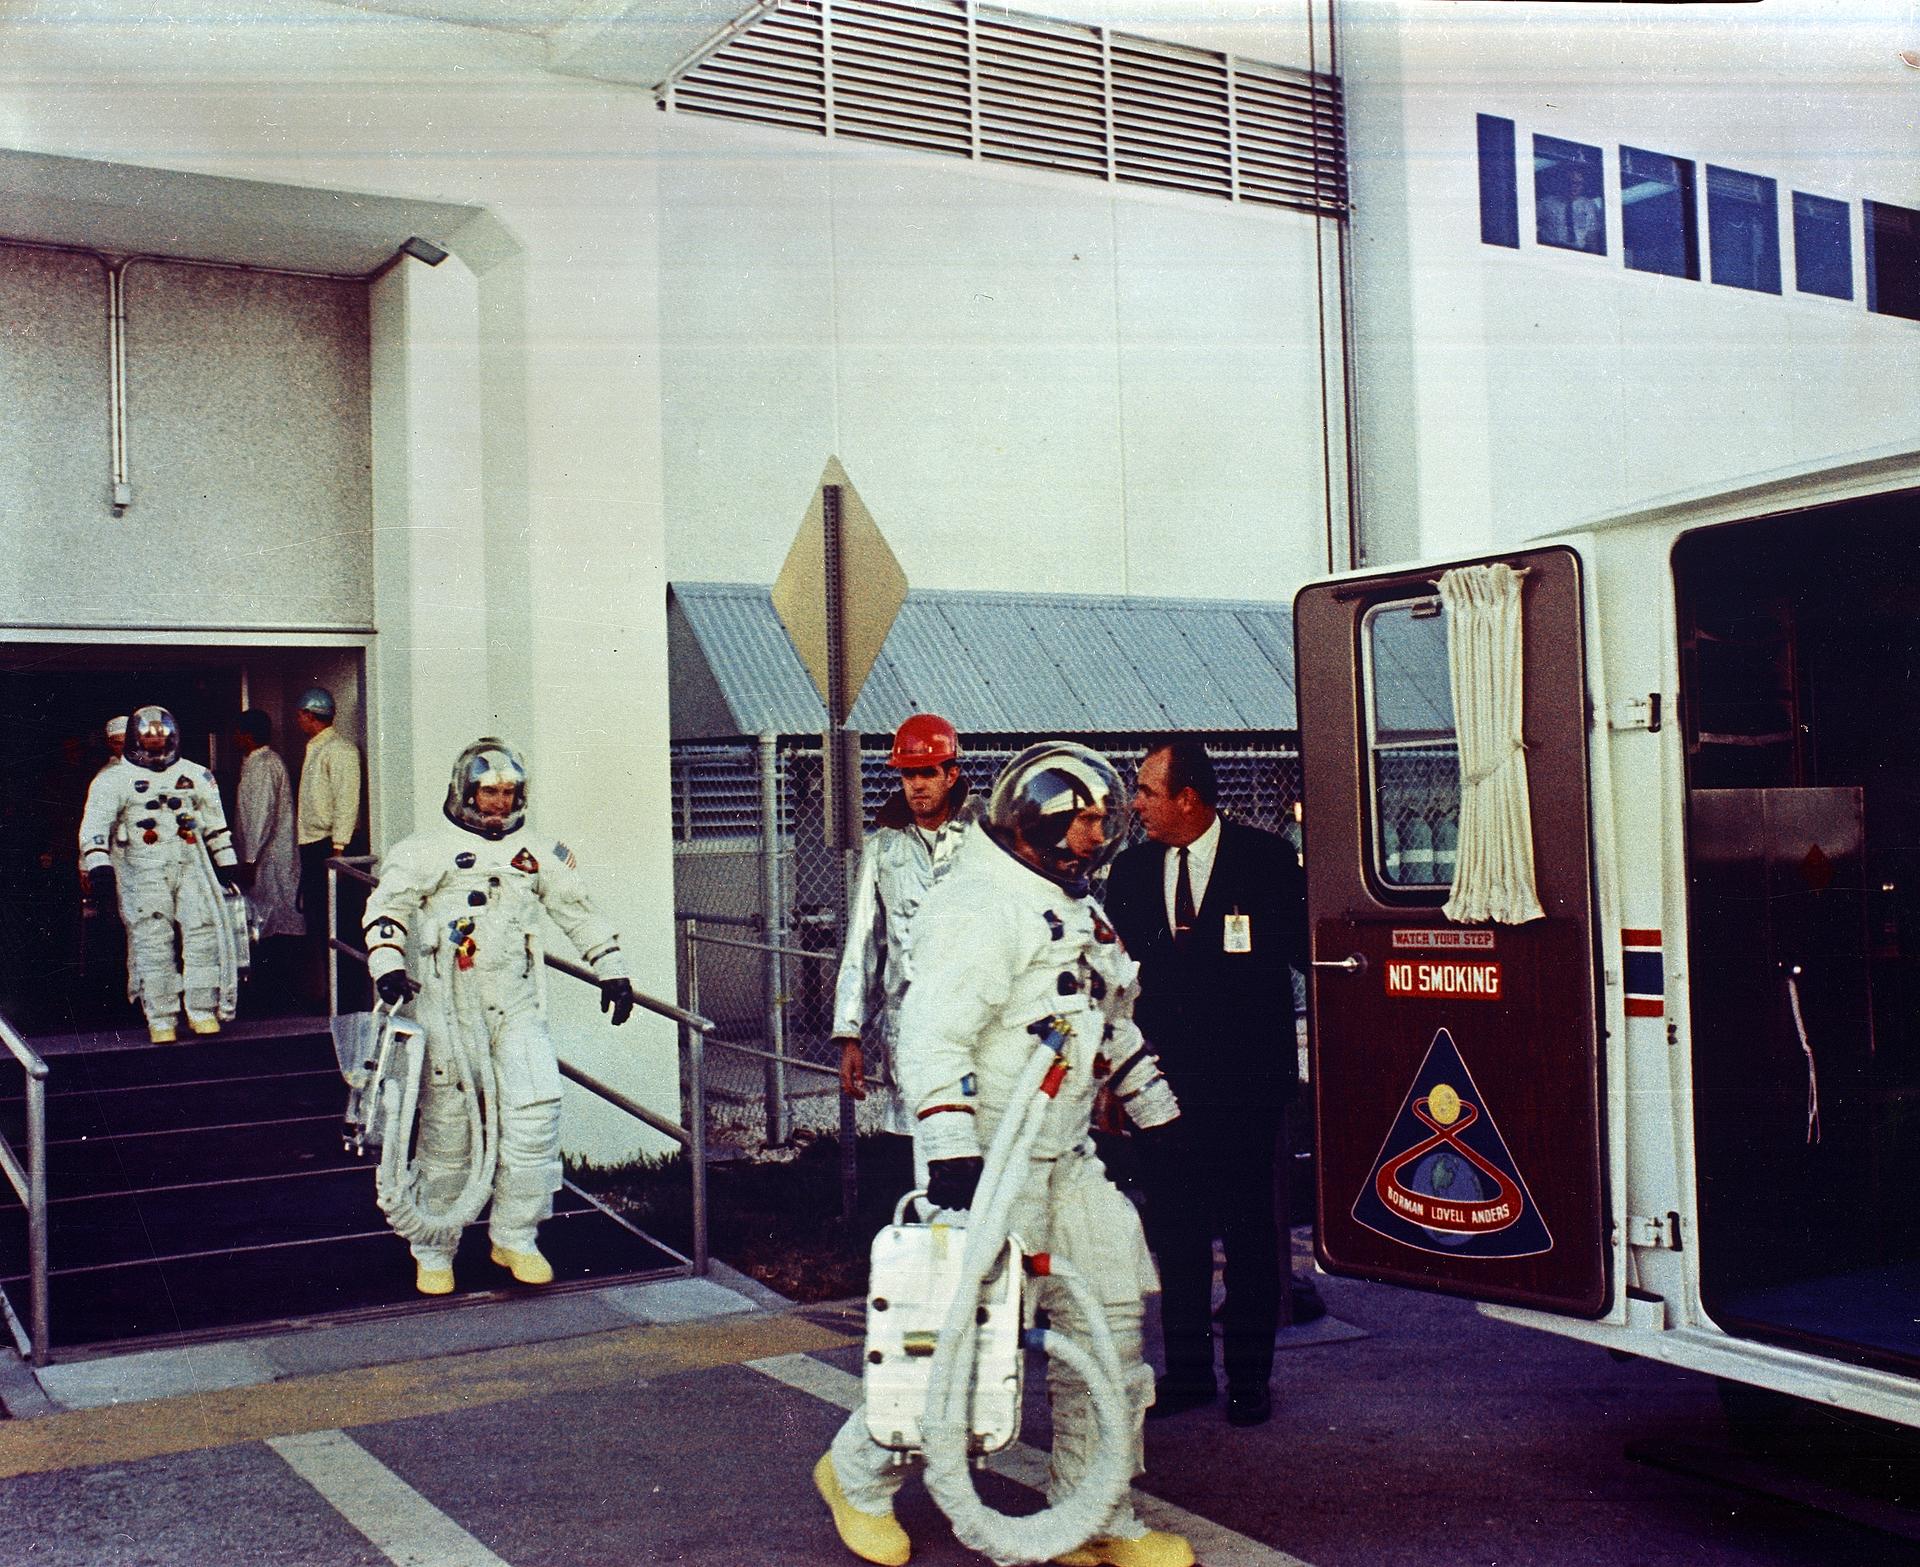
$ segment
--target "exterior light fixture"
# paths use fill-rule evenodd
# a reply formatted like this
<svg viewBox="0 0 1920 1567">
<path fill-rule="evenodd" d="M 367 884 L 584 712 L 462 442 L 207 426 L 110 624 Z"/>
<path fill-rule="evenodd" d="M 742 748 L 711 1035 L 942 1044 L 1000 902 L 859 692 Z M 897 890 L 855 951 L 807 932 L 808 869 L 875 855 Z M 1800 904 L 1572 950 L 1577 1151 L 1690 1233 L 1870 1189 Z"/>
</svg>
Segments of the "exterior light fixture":
<svg viewBox="0 0 1920 1567">
<path fill-rule="evenodd" d="M 448 251 L 418 236 L 411 236 L 399 248 L 399 253 L 421 261 L 430 267 L 436 267 L 447 259 Z"/>
</svg>

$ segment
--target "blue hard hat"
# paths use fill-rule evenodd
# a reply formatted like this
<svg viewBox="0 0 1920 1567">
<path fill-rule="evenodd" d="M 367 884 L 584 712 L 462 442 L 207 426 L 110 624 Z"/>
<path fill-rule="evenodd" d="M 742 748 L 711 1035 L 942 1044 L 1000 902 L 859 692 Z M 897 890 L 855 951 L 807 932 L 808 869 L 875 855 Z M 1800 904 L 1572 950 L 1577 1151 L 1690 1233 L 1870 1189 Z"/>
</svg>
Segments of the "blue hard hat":
<svg viewBox="0 0 1920 1567">
<path fill-rule="evenodd" d="M 330 723 L 335 717 L 336 707 L 333 695 L 324 687 L 315 686 L 307 689 L 297 701 L 296 710 L 312 713 L 315 717 Z"/>
</svg>

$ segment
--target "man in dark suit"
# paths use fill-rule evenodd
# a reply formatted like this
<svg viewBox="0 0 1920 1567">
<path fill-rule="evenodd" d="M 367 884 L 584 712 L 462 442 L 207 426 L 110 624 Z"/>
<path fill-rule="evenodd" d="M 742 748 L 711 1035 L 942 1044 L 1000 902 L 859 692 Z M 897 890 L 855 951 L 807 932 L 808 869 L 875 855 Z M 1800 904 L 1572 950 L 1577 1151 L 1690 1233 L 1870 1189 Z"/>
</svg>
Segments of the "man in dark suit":
<svg viewBox="0 0 1920 1567">
<path fill-rule="evenodd" d="M 1147 1229 L 1161 1272 L 1166 1367 L 1151 1415 L 1176 1414 L 1216 1398 L 1211 1310 L 1214 1236 L 1224 1243 L 1226 1294 L 1222 1317 L 1229 1422 L 1254 1426 L 1271 1416 L 1269 1386 L 1283 1282 L 1292 1277 L 1275 1200 L 1275 1152 L 1282 1114 L 1298 1083 L 1291 968 L 1307 967 L 1304 881 L 1293 848 L 1282 837 L 1220 818 L 1213 764 L 1199 742 L 1180 739 L 1149 752 L 1138 772 L 1134 808 L 1151 840 L 1120 855 L 1106 890 L 1108 913 L 1141 971 L 1136 1016 L 1183 1108 L 1185 1132 L 1175 1150 L 1142 1150 Z"/>
</svg>

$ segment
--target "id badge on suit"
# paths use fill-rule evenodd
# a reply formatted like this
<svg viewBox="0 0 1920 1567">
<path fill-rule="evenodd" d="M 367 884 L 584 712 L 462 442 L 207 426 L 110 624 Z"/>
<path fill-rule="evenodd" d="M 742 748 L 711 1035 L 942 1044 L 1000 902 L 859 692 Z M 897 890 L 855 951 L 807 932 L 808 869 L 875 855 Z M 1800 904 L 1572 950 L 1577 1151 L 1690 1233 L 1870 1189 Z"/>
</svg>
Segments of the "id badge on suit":
<svg viewBox="0 0 1920 1567">
<path fill-rule="evenodd" d="M 1236 911 L 1225 916 L 1223 924 L 1223 952 L 1229 954 L 1248 954 L 1252 952 L 1251 919 L 1249 915 Z"/>
</svg>

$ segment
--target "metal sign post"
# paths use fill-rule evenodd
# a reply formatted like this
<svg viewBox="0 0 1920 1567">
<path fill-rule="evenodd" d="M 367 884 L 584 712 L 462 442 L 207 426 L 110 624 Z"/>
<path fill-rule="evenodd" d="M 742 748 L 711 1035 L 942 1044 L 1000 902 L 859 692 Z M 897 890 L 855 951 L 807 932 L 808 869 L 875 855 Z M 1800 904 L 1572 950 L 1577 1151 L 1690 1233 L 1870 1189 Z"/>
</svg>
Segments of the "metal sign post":
<svg viewBox="0 0 1920 1567">
<path fill-rule="evenodd" d="M 843 543 L 843 497 L 841 485 L 828 483 L 821 486 L 824 580 L 823 593 L 827 638 L 827 727 L 822 736 L 823 827 L 826 846 L 840 851 L 842 873 L 835 881 L 837 926 L 844 934 L 862 832 L 858 734 L 846 727 L 852 701 L 847 692 L 845 566 Z M 844 1090 L 839 1097 L 839 1160 L 843 1226 L 851 1231 L 858 1207 L 857 1112 L 855 1102 Z"/>
<path fill-rule="evenodd" d="M 857 852 L 862 838 L 861 783 L 859 769 L 859 735 L 847 726 L 853 699 L 848 680 L 846 551 L 844 547 L 843 486 L 824 482 L 821 491 L 824 620 L 826 635 L 826 692 L 828 725 L 823 735 L 823 822 L 827 847 Z"/>
<path fill-rule="evenodd" d="M 850 726 L 850 713 L 908 590 L 905 574 L 836 458 L 829 458 L 814 497 L 772 591 L 772 603 L 825 705 L 826 721 L 822 736 L 823 830 L 825 845 L 841 852 L 842 873 L 835 883 L 836 925 L 844 936 L 849 892 L 864 834 L 859 733 Z M 840 1100 L 842 1218 L 850 1226 L 857 1203 L 855 1103 L 843 1093 Z"/>
</svg>

